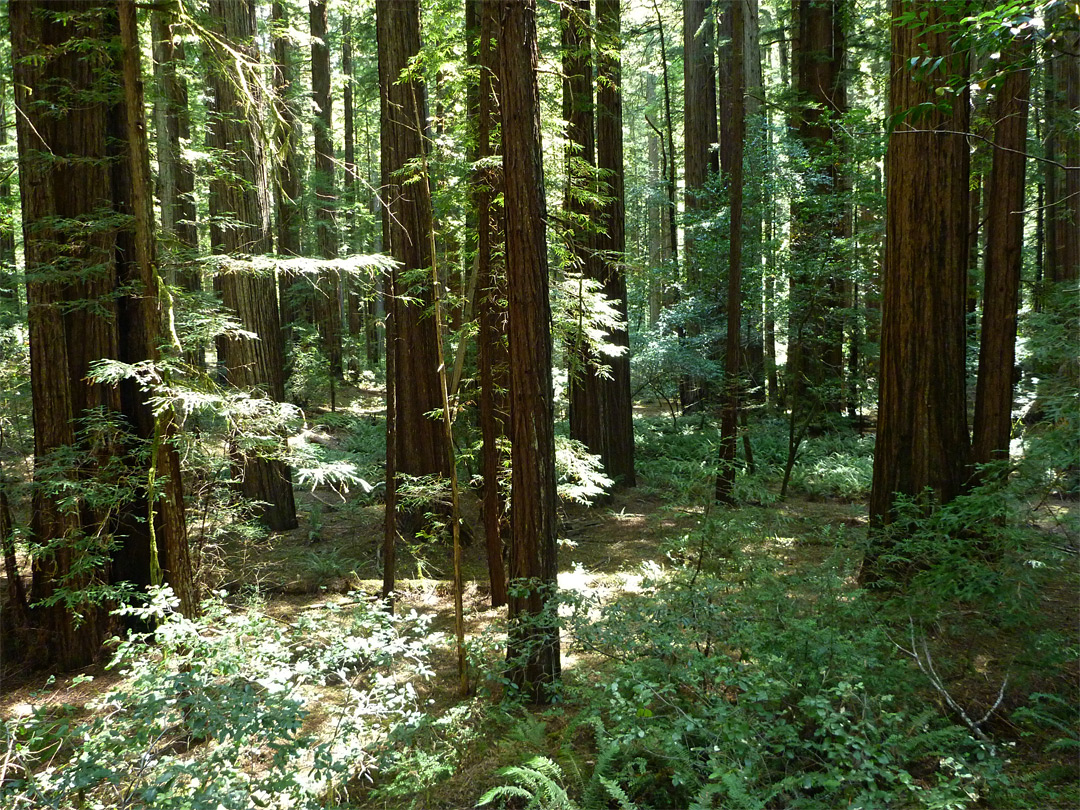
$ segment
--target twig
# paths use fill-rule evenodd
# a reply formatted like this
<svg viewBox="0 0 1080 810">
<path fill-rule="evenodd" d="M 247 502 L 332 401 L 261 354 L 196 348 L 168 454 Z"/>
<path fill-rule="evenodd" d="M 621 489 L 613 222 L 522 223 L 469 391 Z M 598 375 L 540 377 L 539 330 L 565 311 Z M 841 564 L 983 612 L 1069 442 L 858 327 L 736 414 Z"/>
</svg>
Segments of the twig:
<svg viewBox="0 0 1080 810">
<path fill-rule="evenodd" d="M 920 669 L 934 688 L 945 700 L 948 706 L 954 710 L 977 738 L 986 744 L 992 756 L 997 756 L 997 748 L 987 734 L 980 728 L 1001 705 L 1009 678 L 1008 674 L 1004 679 L 995 702 L 980 720 L 974 722 L 947 690 L 935 670 L 926 638 L 922 638 L 922 656 L 918 653 L 913 620 L 909 617 L 911 644 L 911 651 L 905 651 L 913 657 Z"/>
</svg>

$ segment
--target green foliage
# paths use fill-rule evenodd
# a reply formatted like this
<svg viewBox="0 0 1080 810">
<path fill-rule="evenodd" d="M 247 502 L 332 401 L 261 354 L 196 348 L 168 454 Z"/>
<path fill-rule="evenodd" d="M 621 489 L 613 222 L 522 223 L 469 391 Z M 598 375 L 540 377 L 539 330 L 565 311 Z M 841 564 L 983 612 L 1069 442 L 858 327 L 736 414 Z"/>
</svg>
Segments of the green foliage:
<svg viewBox="0 0 1080 810">
<path fill-rule="evenodd" d="M 173 612 L 177 602 L 163 589 L 144 607 L 126 608 L 123 613 L 159 624 L 152 634 L 135 634 L 119 642 L 111 666 L 122 672 L 122 681 L 91 704 L 89 715 L 43 707 L 27 718 L 0 724 L 10 754 L 8 777 L 0 787 L 4 807 L 98 808 L 132 806 L 170 808 L 337 807 L 349 782 L 367 774 L 395 728 L 419 718 L 415 689 L 390 675 L 401 672 L 423 677 L 432 674 L 426 663 L 430 643 L 427 619 L 413 614 L 397 619 L 360 597 L 344 608 L 304 612 L 293 624 L 272 620 L 254 605 L 237 612 L 217 598 L 204 604 L 204 617 L 192 622 Z M 343 693 L 333 703 L 320 706 L 319 687 L 332 682 L 344 685 Z M 309 720 L 316 708 L 329 715 L 329 734 L 316 734 Z"/>
<path fill-rule="evenodd" d="M 901 807 L 971 807 L 990 785 L 1000 782 L 1000 765 L 966 729 L 950 724 L 918 692 L 918 675 L 902 659 L 867 601 L 826 570 L 780 578 L 738 553 L 727 540 L 720 549 L 709 546 L 704 568 L 647 582 L 643 591 L 600 607 L 600 621 L 585 621 L 590 604 L 581 605 L 572 626 L 576 643 L 586 652 L 608 660 L 603 677 L 582 686 L 583 697 L 604 720 L 609 743 L 618 749 L 604 754 L 608 774 L 635 804 L 645 807 Z"/>
<path fill-rule="evenodd" d="M 525 801 L 524 809 L 529 810 L 578 810 L 577 805 L 573 803 L 560 783 L 562 776 L 561 770 L 556 763 L 545 757 L 538 756 L 531 759 L 523 765 L 507 767 L 499 771 L 499 775 L 511 783 L 490 788 L 477 802 L 477 807 L 501 800 L 500 807 L 507 807 L 510 801 L 518 799 Z"/>
<path fill-rule="evenodd" d="M 557 434 L 555 438 L 557 489 L 560 498 L 571 501 L 588 505 L 596 498 L 601 495 L 613 484 L 612 480 L 604 474 L 602 463 L 599 456 L 591 454 L 582 442 Z"/>
</svg>

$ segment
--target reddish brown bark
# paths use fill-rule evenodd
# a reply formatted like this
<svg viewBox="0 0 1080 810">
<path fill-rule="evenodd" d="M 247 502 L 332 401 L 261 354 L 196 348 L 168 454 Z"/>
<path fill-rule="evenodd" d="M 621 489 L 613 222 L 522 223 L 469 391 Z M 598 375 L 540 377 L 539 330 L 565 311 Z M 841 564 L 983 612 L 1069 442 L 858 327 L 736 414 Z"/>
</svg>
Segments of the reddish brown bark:
<svg viewBox="0 0 1080 810">
<path fill-rule="evenodd" d="M 601 230 L 596 239 L 603 291 L 608 300 L 614 302 L 623 320 L 627 321 L 627 292 L 625 266 L 625 204 L 623 138 L 620 13 L 620 0 L 596 0 L 597 31 L 601 47 L 598 59 L 596 116 L 597 120 L 597 163 L 607 200 L 600 213 Z M 629 340 L 628 330 L 624 329 L 610 335 L 611 342 L 625 350 L 621 356 L 606 358 L 611 377 L 599 379 L 603 409 L 602 424 L 604 433 L 601 457 L 606 473 L 620 485 L 630 487 L 635 486 L 633 405 L 631 396 Z"/>
<path fill-rule="evenodd" d="M 433 259 L 428 236 L 432 227 L 432 208 L 427 183 L 417 181 L 415 174 L 425 132 L 419 129 L 427 120 L 425 85 L 415 77 L 403 81 L 400 77 L 420 48 L 419 0 L 384 0 L 376 4 L 382 120 L 381 133 L 382 188 L 385 248 L 401 265 L 392 272 L 387 304 L 395 322 L 395 339 L 386 352 L 394 351 L 397 472 L 417 476 L 447 472 L 447 456 L 442 426 L 426 414 L 441 409 L 436 342 L 441 339 L 432 318 L 425 316 L 432 302 L 430 284 L 425 280 L 409 286 L 402 278 L 409 271 L 430 269 Z"/>
<path fill-rule="evenodd" d="M 926 15 L 926 26 L 893 25 L 890 106 L 891 115 L 900 116 L 890 137 L 886 163 L 887 225 L 882 313 L 879 408 L 870 513 L 874 527 L 893 522 L 896 495 L 920 499 L 927 489 L 937 501 L 947 502 L 962 492 L 968 476 L 969 443 L 966 422 L 965 371 L 965 310 L 968 240 L 968 146 L 964 135 L 968 122 L 968 94 L 938 96 L 933 78 L 965 76 L 967 52 L 955 52 L 948 33 L 927 31 L 925 27 L 953 22 L 944 6 L 923 0 L 893 0 L 893 20 L 908 12 Z M 932 77 L 912 72 L 912 59 L 943 57 L 942 70 Z M 871 572 L 880 547 L 876 545 L 869 554 L 863 572 Z"/>
<path fill-rule="evenodd" d="M 315 153 L 314 158 L 315 224 L 317 246 L 320 256 L 325 259 L 337 258 L 339 242 L 335 218 L 336 204 L 333 127 L 327 9 L 326 0 L 309 0 L 309 19 L 311 36 L 312 97 L 317 113 L 313 128 Z M 319 274 L 314 292 L 314 313 L 332 379 L 342 377 L 342 356 L 341 284 L 337 271 L 329 270 Z M 331 407 L 335 408 L 333 382 L 331 388 Z"/>
<path fill-rule="evenodd" d="M 550 321 L 545 226 L 546 217 L 540 132 L 535 0 L 506 0 L 502 4 L 502 29 L 499 33 L 504 176 L 513 179 L 505 188 L 509 306 L 510 407 L 510 435 L 512 446 L 512 503 L 509 577 L 511 581 L 509 608 L 511 623 L 508 639 L 509 678 L 516 686 L 536 702 L 547 702 L 561 669 L 557 618 L 549 614 L 541 621 L 557 579 L 556 515 Z"/>
<path fill-rule="evenodd" d="M 210 183 L 210 208 L 213 215 L 233 220 L 233 224 L 219 226 L 211 232 L 214 251 L 228 255 L 264 255 L 272 251 L 269 183 L 266 160 L 257 121 L 264 100 L 258 96 L 258 82 L 244 82 L 252 95 L 242 94 L 233 71 L 236 61 L 220 56 L 211 74 L 215 113 L 211 121 L 210 142 L 221 151 L 227 171 L 216 176 Z M 258 335 L 258 339 L 233 338 L 220 343 L 229 382 L 244 390 L 259 390 L 275 401 L 284 400 L 284 352 L 275 279 L 236 271 L 224 273 L 220 279 L 223 304 L 237 315 L 244 329 Z M 246 452 L 242 458 L 241 492 L 248 498 L 263 502 L 261 519 L 274 531 L 289 530 L 297 525 L 290 470 L 285 463 Z M 250 63 L 241 69 L 248 70 L 260 60 L 256 42 L 255 9 L 253 0 L 211 0 L 210 10 L 217 27 L 216 33 Z"/>
<path fill-rule="evenodd" d="M 990 186 L 993 192 L 988 201 L 987 235 L 980 348 L 973 431 L 972 462 L 978 464 L 1008 457 L 1012 425 L 1013 375 L 1022 260 L 1028 103 L 1031 83 L 1029 68 L 1023 67 L 1008 74 L 998 92 L 993 108 L 994 140 Z M 1020 57 L 1020 48 L 1015 48 L 1013 56 Z"/>
<path fill-rule="evenodd" d="M 35 450 L 32 537 L 38 550 L 33 567 L 31 620 L 46 634 L 46 657 L 63 669 L 91 662 L 109 628 L 105 605 L 85 589 L 124 580 L 140 585 L 169 581 L 189 614 L 195 603 L 188 560 L 178 459 L 168 440 L 172 429 L 167 419 L 155 420 L 143 393 L 131 381 L 115 386 L 87 380 L 93 363 L 101 359 L 156 360 L 160 332 L 148 158 L 134 5 L 102 1 L 45 3 L 17 0 L 10 7 L 16 102 L 22 112 L 17 122 L 27 284 Z M 71 489 L 64 482 L 90 481 L 106 489 L 119 474 L 135 484 L 131 498 L 100 505 L 86 499 L 69 506 Z M 153 467 L 140 452 L 137 441 L 152 442 Z M 100 429 L 103 416 L 119 429 Z M 91 221 L 112 226 L 86 228 Z"/>
<path fill-rule="evenodd" d="M 502 168 L 491 167 L 489 159 L 500 154 L 494 135 L 494 125 L 498 119 L 499 58 L 496 44 L 499 28 L 499 4 L 479 1 L 479 28 L 478 61 L 480 70 L 477 103 L 477 155 L 484 167 L 479 171 L 476 196 L 479 306 L 478 311 L 479 331 L 477 339 L 480 383 L 480 422 L 483 442 L 484 522 L 492 607 L 499 607 L 507 602 L 506 574 L 503 559 L 507 506 L 503 485 L 508 415 L 507 397 L 509 365 L 506 339 L 506 271 L 502 255 L 505 225 L 502 208 L 493 202 L 503 188 Z"/>
<path fill-rule="evenodd" d="M 727 322 L 723 403 L 719 455 L 719 467 L 715 484 L 715 497 L 718 502 L 733 506 L 740 391 L 740 331 L 742 302 L 741 281 L 742 277 L 743 175 L 743 157 L 745 138 L 745 107 L 744 100 L 745 68 L 744 55 L 745 11 L 744 0 L 733 0 L 730 10 L 732 31 L 730 55 L 731 118 L 730 137 L 724 142 L 724 150 L 728 153 L 727 170 L 730 204 L 730 231 L 726 298 Z"/>
</svg>

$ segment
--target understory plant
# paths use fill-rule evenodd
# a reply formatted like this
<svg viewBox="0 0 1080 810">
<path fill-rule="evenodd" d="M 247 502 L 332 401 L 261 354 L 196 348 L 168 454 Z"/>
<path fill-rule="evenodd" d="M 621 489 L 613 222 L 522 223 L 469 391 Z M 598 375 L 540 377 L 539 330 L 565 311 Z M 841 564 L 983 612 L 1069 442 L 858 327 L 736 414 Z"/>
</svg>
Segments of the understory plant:
<svg viewBox="0 0 1080 810">
<path fill-rule="evenodd" d="M 409 678 L 430 676 L 426 655 L 435 638 L 428 632 L 428 619 L 414 614 L 396 618 L 358 594 L 344 606 L 304 611 L 285 620 L 272 618 L 255 605 L 236 611 L 218 597 L 204 603 L 202 617 L 192 621 L 175 612 L 176 601 L 167 589 L 159 589 L 146 605 L 122 609 L 130 619 L 157 624 L 155 630 L 118 639 L 111 667 L 121 672 L 118 684 L 84 707 L 40 707 L 27 717 L 0 724 L 8 755 L 0 788 L 0 803 L 6 808 L 225 808 L 310 808 L 339 806 L 356 780 L 366 778 L 376 766 L 393 729 L 420 719 L 416 692 Z"/>
<path fill-rule="evenodd" d="M 899 651 L 869 595 L 846 587 L 843 572 L 827 566 L 802 574 L 779 572 L 775 565 L 743 553 L 722 520 L 709 522 L 708 554 L 686 549 L 686 566 L 668 571 L 655 566 L 638 593 L 626 593 L 606 605 L 574 597 L 570 628 L 575 653 L 593 662 L 565 698 L 580 707 L 576 726 L 588 725 L 588 734 L 567 733 L 577 743 L 564 747 L 558 771 L 543 761 L 530 761 L 501 775 L 505 789 L 488 791 L 483 798 L 490 803 L 517 801 L 532 807 L 740 808 L 927 807 L 973 807 L 988 790 L 1004 782 L 1001 761 L 983 741 L 942 713 L 918 668 Z M 562 772 L 584 774 L 560 794 Z M 592 738 L 582 751 L 582 736 Z"/>
</svg>

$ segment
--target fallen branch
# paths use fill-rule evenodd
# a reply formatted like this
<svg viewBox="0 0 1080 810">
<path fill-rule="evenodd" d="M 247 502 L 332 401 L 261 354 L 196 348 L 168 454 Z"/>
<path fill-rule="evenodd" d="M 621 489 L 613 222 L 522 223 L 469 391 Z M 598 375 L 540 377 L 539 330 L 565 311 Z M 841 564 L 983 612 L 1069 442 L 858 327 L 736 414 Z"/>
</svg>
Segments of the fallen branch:
<svg viewBox="0 0 1080 810">
<path fill-rule="evenodd" d="M 913 620 L 909 617 L 911 649 L 907 650 L 896 644 L 897 648 L 914 659 L 920 669 L 934 688 L 945 700 L 948 706 L 958 714 L 964 723 L 979 740 L 986 744 L 991 754 L 996 757 L 998 752 L 993 742 L 981 727 L 1001 705 L 1009 678 L 1007 674 L 1002 683 L 995 701 L 988 711 L 977 721 L 973 721 L 966 711 L 949 693 L 935 670 L 925 635 L 922 640 L 922 651 L 920 655 L 916 639 Z"/>
</svg>

